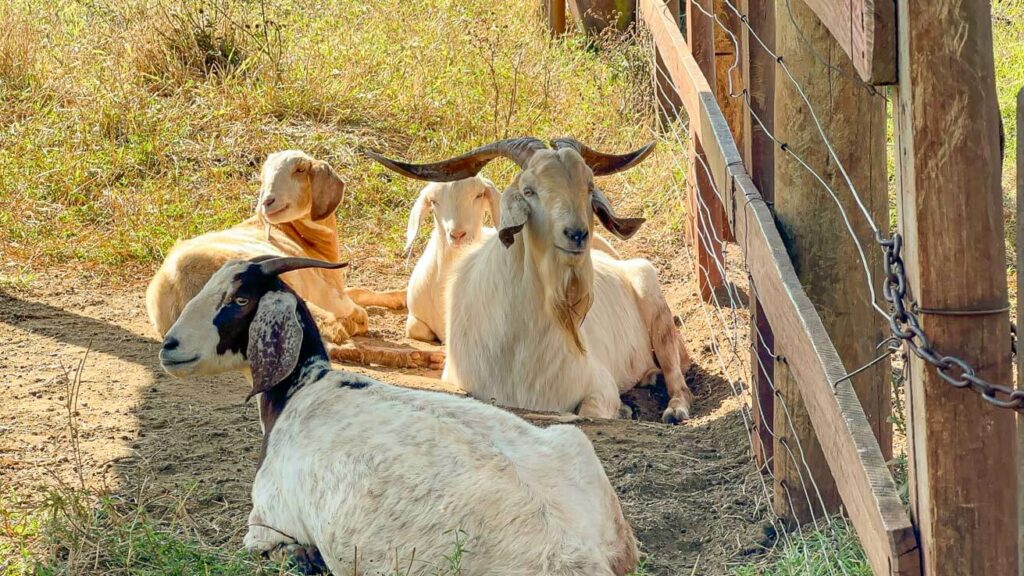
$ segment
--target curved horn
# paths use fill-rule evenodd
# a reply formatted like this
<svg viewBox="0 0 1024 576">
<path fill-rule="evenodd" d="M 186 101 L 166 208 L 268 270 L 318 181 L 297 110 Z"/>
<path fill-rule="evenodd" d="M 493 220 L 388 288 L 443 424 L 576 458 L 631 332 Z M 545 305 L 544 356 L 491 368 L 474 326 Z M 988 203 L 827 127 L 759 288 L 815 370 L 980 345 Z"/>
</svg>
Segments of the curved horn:
<svg viewBox="0 0 1024 576">
<path fill-rule="evenodd" d="M 652 142 L 635 151 L 620 155 L 602 153 L 589 148 L 574 138 L 563 137 L 552 140 L 551 145 L 555 150 L 569 148 L 576 150 L 592 170 L 595 176 L 600 176 L 612 174 L 631 168 L 646 158 L 653 150 L 656 143 Z"/>
<path fill-rule="evenodd" d="M 536 151 L 547 147 L 540 139 L 529 137 L 522 137 L 497 141 L 477 148 L 457 157 L 430 164 L 411 164 L 390 159 L 372 151 L 365 151 L 366 155 L 390 169 L 413 179 L 437 182 L 451 182 L 474 176 L 489 162 L 498 157 L 504 157 L 513 160 L 521 168 L 525 168 L 529 160 Z"/>
<path fill-rule="evenodd" d="M 260 270 L 264 275 L 273 276 L 300 269 L 311 268 L 338 269 L 348 266 L 348 262 L 340 263 L 333 263 L 316 259 L 297 257 L 277 257 L 260 261 Z"/>
</svg>

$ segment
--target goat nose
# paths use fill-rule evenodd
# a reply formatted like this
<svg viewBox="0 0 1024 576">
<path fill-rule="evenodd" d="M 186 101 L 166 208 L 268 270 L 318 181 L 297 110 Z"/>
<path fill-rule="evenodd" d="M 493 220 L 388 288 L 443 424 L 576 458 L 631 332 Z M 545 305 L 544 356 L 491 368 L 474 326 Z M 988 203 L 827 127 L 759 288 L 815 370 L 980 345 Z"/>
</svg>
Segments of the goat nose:
<svg viewBox="0 0 1024 576">
<path fill-rule="evenodd" d="M 464 231 L 453 231 L 448 234 L 450 235 L 451 239 L 457 241 L 462 239 L 468 234 Z"/>
<path fill-rule="evenodd" d="M 263 206 L 268 208 L 274 204 L 276 202 L 276 198 L 272 197 L 268 197 L 263 200 Z"/>
<path fill-rule="evenodd" d="M 588 231 L 584 229 L 565 228 L 563 231 L 564 235 L 578 247 L 583 247 L 586 242 L 589 235 Z"/>
<path fill-rule="evenodd" d="M 163 350 L 170 351 L 175 350 L 180 344 L 179 340 L 173 337 L 166 337 L 163 342 Z"/>
</svg>

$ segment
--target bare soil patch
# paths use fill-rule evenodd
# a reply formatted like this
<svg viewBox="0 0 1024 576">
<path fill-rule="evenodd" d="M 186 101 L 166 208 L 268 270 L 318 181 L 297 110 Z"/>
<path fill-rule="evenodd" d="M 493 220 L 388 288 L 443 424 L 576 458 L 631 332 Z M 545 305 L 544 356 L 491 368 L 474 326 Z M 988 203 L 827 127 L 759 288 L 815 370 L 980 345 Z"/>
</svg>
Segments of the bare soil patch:
<svg viewBox="0 0 1024 576">
<path fill-rule="evenodd" d="M 25 289 L 0 289 L 0 380 L 6 393 L 6 416 L 0 424 L 0 491 L 14 489 L 25 497 L 57 483 L 79 485 L 78 460 L 85 486 L 107 490 L 123 499 L 171 508 L 203 543 L 238 548 L 243 534 L 261 435 L 254 403 L 245 403 L 246 384 L 240 375 L 175 381 L 159 370 L 157 339 L 145 317 L 142 282 L 119 288 L 100 287 L 84 279 L 80 272 L 45 274 Z M 728 566 L 770 544 L 760 480 L 749 459 L 748 437 L 727 379 L 739 376 L 721 373 L 713 356 L 706 322 L 692 291 L 686 259 L 678 254 L 659 258 L 653 245 L 640 243 L 630 248 L 655 255 L 672 308 L 685 320 L 682 330 L 696 362 L 690 376 L 697 399 L 693 421 L 674 427 L 650 421 L 598 421 L 578 423 L 595 445 L 649 559 L 648 573 L 661 575 L 728 573 Z M 349 284 L 387 288 L 402 286 L 408 272 L 388 259 L 365 259 L 353 268 Z M 392 383 L 457 393 L 430 371 L 391 371 L 349 368 Z M 371 310 L 372 339 L 421 347 L 402 338 L 403 316 Z M 69 442 L 68 375 L 88 351 L 78 403 L 70 409 L 79 431 L 78 454 Z M 645 418 L 656 418 L 665 402 L 657 389 L 632 392 L 629 401 L 640 407 Z"/>
</svg>

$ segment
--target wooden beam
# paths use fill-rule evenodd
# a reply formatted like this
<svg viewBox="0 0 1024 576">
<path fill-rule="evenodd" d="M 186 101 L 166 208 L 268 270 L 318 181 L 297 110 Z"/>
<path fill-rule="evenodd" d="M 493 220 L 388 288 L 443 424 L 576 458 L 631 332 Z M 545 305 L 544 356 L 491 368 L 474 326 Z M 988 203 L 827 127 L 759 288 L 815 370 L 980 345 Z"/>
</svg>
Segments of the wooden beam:
<svg viewBox="0 0 1024 576">
<path fill-rule="evenodd" d="M 895 5 L 892 0 L 853 0 L 847 1 L 825 0 L 806 0 L 806 4 L 812 9 L 853 62 L 855 68 L 862 80 L 875 85 L 893 84 L 896 80 L 896 24 Z M 803 0 L 782 0 L 784 8 L 795 3 Z"/>
<path fill-rule="evenodd" d="M 916 539 L 913 528 L 897 494 L 895 486 L 853 386 L 846 379 L 832 386 L 846 375 L 846 371 L 814 306 L 805 294 L 770 211 L 742 167 L 733 167 L 730 194 L 735 196 L 736 216 L 737 245 L 744 247 L 751 277 L 764 304 L 764 311 L 775 331 L 777 349 L 784 355 L 794 377 L 799 384 L 808 415 L 816 428 L 829 431 L 819 438 L 847 512 L 857 532 L 875 574 L 915 574 L 918 561 Z"/>
<path fill-rule="evenodd" d="M 1020 326 L 1024 325 L 1024 292 L 1021 285 L 1021 272 L 1024 268 L 1024 207 L 1024 158 L 1024 147 L 1018 140 L 1016 163 L 1017 197 L 1016 207 L 1017 225 L 1017 246 L 1016 250 L 1017 264 L 1017 323 L 1018 327 L 1017 384 L 1018 389 L 1024 389 L 1024 347 L 1021 343 L 1021 330 Z M 1018 466 L 1018 548 L 1019 576 L 1024 576 L 1024 467 Z M 1018 139 L 1024 132 L 1024 86 L 1017 95 L 1017 129 Z M 1024 415 L 1018 413 L 1017 418 L 1018 446 L 1018 463 L 1024 462 Z"/>
<path fill-rule="evenodd" d="M 920 314 L 921 326 L 936 350 L 963 358 L 977 369 L 978 376 L 1004 385 L 1012 380 L 1008 312 L 963 315 L 963 311 L 1000 309 L 1007 306 L 1007 280 L 998 135 L 999 118 L 995 83 L 990 6 L 988 0 L 952 0 L 941 2 L 898 0 L 899 44 L 899 82 L 895 104 L 900 217 L 910 296 L 922 309 L 958 311 L 958 315 Z M 1018 576 L 1018 520 L 1010 511 L 1017 507 L 1017 453 L 1011 449 L 1016 437 L 1014 413 L 991 406 L 973 391 L 953 388 L 932 367 L 911 354 L 908 395 L 912 513 L 919 528 L 925 574 Z"/>
<path fill-rule="evenodd" d="M 744 119 L 746 115 L 746 106 L 742 98 L 743 81 L 745 76 L 742 56 L 743 48 L 741 43 L 744 36 L 741 30 L 746 28 L 741 22 L 738 15 L 725 0 L 714 0 L 714 12 L 717 22 L 714 29 L 715 71 L 715 91 L 719 105 L 727 121 L 737 147 L 741 150 L 745 147 L 748 131 Z M 730 227 L 725 231 L 724 240 L 735 241 Z M 731 3 L 738 0 L 727 0 Z"/>
<path fill-rule="evenodd" d="M 564 35 L 566 28 L 566 0 L 544 0 L 547 8 L 548 24 L 550 32 L 553 37 L 558 37 Z"/>
<path fill-rule="evenodd" d="M 688 218 L 691 244 L 696 255 L 696 265 L 695 276 L 700 294 L 705 303 L 715 299 L 715 293 L 724 286 L 724 253 L 722 243 L 726 226 L 724 212 L 712 181 L 724 184 L 724 175 L 720 173 L 721 165 L 716 154 L 720 147 L 712 144 L 708 147 L 701 136 L 695 136 L 690 149 L 690 182 Z M 698 74 L 708 80 L 708 90 L 697 95 L 699 100 L 714 99 L 714 93 L 709 89 L 715 73 L 714 54 L 713 19 L 705 13 L 711 11 L 711 0 L 691 0 L 686 3 L 687 17 L 687 41 L 689 52 L 699 69 Z M 671 16 L 667 7 L 663 5 L 660 11 L 662 27 L 668 29 L 670 33 L 677 32 L 666 19 Z M 713 130 L 706 132 L 699 116 L 690 116 L 690 126 L 700 125 L 702 133 L 713 134 Z M 675 54 L 667 52 L 664 57 L 671 60 Z M 703 10 L 696 8 L 696 2 L 701 3 Z"/>
<path fill-rule="evenodd" d="M 684 110 L 682 99 L 676 88 L 660 48 L 656 44 L 655 49 L 655 84 L 657 92 L 656 99 L 659 104 L 659 109 L 663 120 L 669 123 L 675 122 L 681 117 Z M 677 30 L 680 22 L 680 11 L 679 0 L 665 0 L 668 16 L 676 26 Z"/>
<path fill-rule="evenodd" d="M 774 77 L 775 61 L 751 35 L 751 31 L 773 51 L 775 46 L 774 0 L 740 0 L 740 12 L 747 16 L 749 27 L 741 26 L 741 39 L 744 79 L 743 84 L 749 95 L 749 112 L 744 115 L 744 130 L 747 135 L 742 150 L 745 164 L 754 184 L 767 202 L 774 201 L 774 156 L 775 144 L 769 134 L 774 125 Z M 752 408 L 752 422 L 754 430 L 754 453 L 759 466 L 771 466 L 774 451 L 773 428 L 774 410 L 774 335 L 756 293 L 752 293 L 750 299 L 752 353 L 751 357 L 753 398 L 758 402 Z"/>
<path fill-rule="evenodd" d="M 776 330 L 779 350 L 789 359 L 792 372 L 800 384 L 811 420 L 816 428 L 831 432 L 822 436 L 822 447 L 833 473 L 839 481 L 838 487 L 851 521 L 861 540 L 869 562 L 876 574 L 918 574 L 919 559 L 915 533 L 897 495 L 895 486 L 856 394 L 848 381 L 841 381 L 834 389 L 828 384 L 839 381 L 846 373 L 816 311 L 804 293 L 774 222 L 773 216 L 740 162 L 726 162 L 727 185 L 721 189 L 729 218 L 734 225 L 738 245 L 744 250 L 752 280 L 761 296 L 768 321 Z M 661 0 L 639 0 L 637 7 L 664 55 L 675 51 L 679 57 L 666 60 L 666 64 L 676 83 L 690 117 L 705 119 L 691 126 L 695 135 L 702 136 L 708 153 L 718 146 L 717 154 L 725 161 L 736 147 L 728 131 L 717 132 L 727 124 L 714 99 L 699 98 L 699 93 L 711 91 L 680 36 L 670 34 Z"/>
<path fill-rule="evenodd" d="M 783 238 L 806 293 L 816 307 L 845 367 L 851 372 L 867 365 L 880 354 L 876 346 L 888 337 L 887 320 L 874 311 L 872 298 L 880 286 L 882 263 L 872 227 L 861 213 L 855 193 L 883 235 L 887 235 L 888 211 L 885 100 L 871 89 L 852 79 L 853 67 L 830 33 L 805 3 L 793 1 L 784 14 L 776 14 L 776 41 L 779 52 L 785 54 L 794 80 L 775 84 L 775 135 L 793 154 L 779 152 L 775 157 L 775 215 Z M 801 388 L 795 384 L 785 363 L 778 363 L 774 383 L 789 409 L 775 412 L 777 443 L 775 448 L 776 512 L 802 524 L 839 510 L 841 504 L 836 486 L 801 398 Z M 891 458 L 891 386 L 888 360 L 883 360 L 853 376 L 853 384 L 885 459 Z M 858 241 L 867 253 L 873 281 L 869 285 L 858 253 Z M 802 445 L 801 458 L 783 457 L 779 443 L 788 441 L 793 450 Z M 817 60 L 817 54 L 832 54 L 831 70 Z M 794 489 L 803 480 L 810 496 Z M 835 200 L 820 182 L 819 177 L 837 194 Z M 845 229 L 844 212 L 855 236 Z M 814 116 L 820 119 L 825 138 L 820 133 Z M 831 142 L 836 159 L 824 143 Z M 810 474 L 815 486 L 806 486 Z"/>
</svg>

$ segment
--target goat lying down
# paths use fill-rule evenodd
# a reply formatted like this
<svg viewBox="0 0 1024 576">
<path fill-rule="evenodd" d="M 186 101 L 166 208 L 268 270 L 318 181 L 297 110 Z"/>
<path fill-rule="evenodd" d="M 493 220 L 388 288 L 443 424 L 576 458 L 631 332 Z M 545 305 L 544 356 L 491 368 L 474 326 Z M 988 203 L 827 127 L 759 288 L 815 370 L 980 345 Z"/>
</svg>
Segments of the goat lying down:
<svg viewBox="0 0 1024 576">
<path fill-rule="evenodd" d="M 227 262 L 190 303 L 166 336 L 159 358 L 166 372 L 178 377 L 238 370 L 252 374 L 252 395 L 258 395 L 264 435 L 263 452 L 252 490 L 253 507 L 244 544 L 250 551 L 265 552 L 284 547 L 307 554 L 314 547 L 334 574 L 385 574 L 397 565 L 405 567 L 415 550 L 412 575 L 435 574 L 433 563 L 452 551 L 452 528 L 466 533 L 462 575 L 624 575 L 636 567 L 637 551 L 632 531 L 622 514 L 619 501 L 584 433 L 564 424 L 541 429 L 491 405 L 441 393 L 398 388 L 355 374 L 331 369 L 314 322 L 304 302 L 278 278 L 280 274 L 308 267 L 330 268 L 339 266 L 300 258 L 270 258 Z"/>
<path fill-rule="evenodd" d="M 662 371 L 671 398 L 662 420 L 675 423 L 688 418 L 692 396 L 683 377 L 691 362 L 650 262 L 640 259 L 619 261 L 591 248 L 595 213 L 604 227 L 623 240 L 635 234 L 643 219 L 617 217 L 604 193 L 594 184 L 594 177 L 626 170 L 646 157 L 653 146 L 620 156 L 598 153 L 571 139 L 555 140 L 552 149 L 533 137 L 495 142 L 450 160 L 424 165 L 407 164 L 371 154 L 380 163 L 408 177 L 433 181 L 451 181 L 471 177 L 496 156 L 511 158 L 522 170 L 501 196 L 498 233 L 460 258 L 447 291 L 448 358 L 443 377 L 478 398 L 529 409 L 555 411 L 577 411 L 583 416 L 614 417 L 621 411 L 620 394 Z"/>
<path fill-rule="evenodd" d="M 444 297 L 448 281 L 459 255 L 482 239 L 488 239 L 495 234 L 494 228 L 483 226 L 485 212 L 489 210 L 493 221 L 497 223 L 500 217 L 499 192 L 490 180 L 478 175 L 466 179 L 445 183 L 431 182 L 422 189 L 410 213 L 407 227 L 405 252 L 410 255 L 421 225 L 428 215 L 433 214 L 434 227 L 429 240 L 410 277 L 406 298 L 409 310 L 406 327 L 407 337 L 429 342 L 446 340 L 445 324 L 446 320 Z M 592 247 L 618 259 L 618 253 L 601 236 L 595 236 Z"/>
<path fill-rule="evenodd" d="M 326 162 L 316 160 L 300 151 L 291 150 L 271 154 L 262 167 L 262 187 L 256 215 L 229 229 L 205 234 L 176 244 L 150 283 L 146 294 L 146 306 L 152 324 L 159 334 L 164 335 L 188 303 L 225 262 L 263 254 L 310 257 L 336 262 L 340 260 L 336 219 L 334 213 L 344 194 L 344 183 Z M 399 367 L 427 366 L 440 369 L 445 358 L 442 354 L 352 343 L 350 337 L 367 332 L 368 316 L 360 304 L 402 309 L 405 305 L 403 291 L 379 293 L 363 289 L 346 289 L 343 270 L 308 269 L 291 272 L 286 278 L 310 304 L 310 309 L 330 347 L 331 358 L 341 362 L 368 363 Z"/>
</svg>

